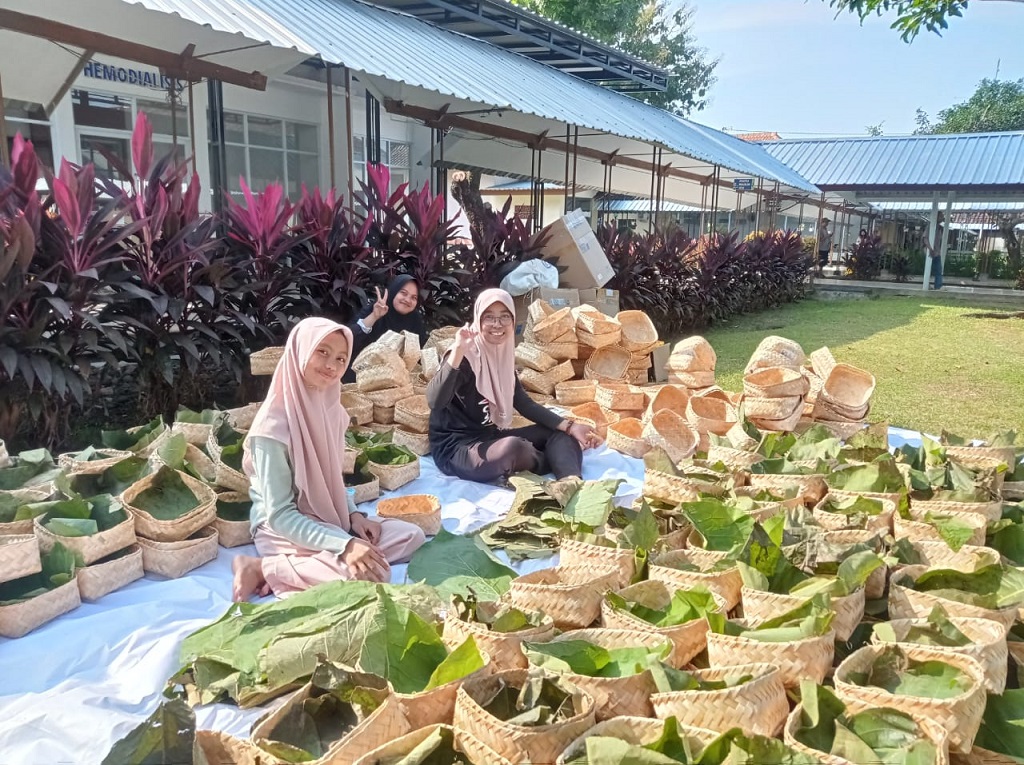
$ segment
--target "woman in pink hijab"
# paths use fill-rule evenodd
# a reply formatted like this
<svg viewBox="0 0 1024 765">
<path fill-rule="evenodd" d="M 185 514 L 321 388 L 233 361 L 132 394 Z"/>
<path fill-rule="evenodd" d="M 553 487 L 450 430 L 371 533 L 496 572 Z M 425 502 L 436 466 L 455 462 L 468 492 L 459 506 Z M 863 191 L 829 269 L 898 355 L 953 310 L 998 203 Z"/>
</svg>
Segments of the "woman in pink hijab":
<svg viewBox="0 0 1024 765">
<path fill-rule="evenodd" d="M 376 520 L 357 510 L 345 487 L 343 476 L 344 437 L 350 418 L 340 402 L 340 380 L 348 365 L 352 339 L 350 329 L 323 318 L 309 318 L 299 322 L 288 337 L 285 352 L 274 373 L 268 393 L 246 438 L 243 467 L 251 479 L 252 525 L 259 558 L 240 556 L 233 563 L 233 596 L 236 601 L 247 600 L 252 594 L 285 596 L 326 581 L 355 579 L 382 582 L 390 581 L 390 563 L 406 561 L 425 540 L 421 528 L 399 520 Z"/>
<path fill-rule="evenodd" d="M 558 478 L 582 475 L 582 449 L 598 445 L 601 441 L 591 426 L 569 421 L 531 399 L 521 385 L 515 371 L 514 344 L 514 305 L 512 297 L 505 290 L 489 289 L 481 293 L 475 302 L 473 323 L 460 328 L 439 372 L 428 385 L 427 396 L 430 407 L 430 438 L 431 452 L 437 466 L 444 473 L 468 480 L 490 483 L 518 472 L 552 473 Z M 535 423 L 524 428 L 509 429 L 515 411 Z"/>
</svg>

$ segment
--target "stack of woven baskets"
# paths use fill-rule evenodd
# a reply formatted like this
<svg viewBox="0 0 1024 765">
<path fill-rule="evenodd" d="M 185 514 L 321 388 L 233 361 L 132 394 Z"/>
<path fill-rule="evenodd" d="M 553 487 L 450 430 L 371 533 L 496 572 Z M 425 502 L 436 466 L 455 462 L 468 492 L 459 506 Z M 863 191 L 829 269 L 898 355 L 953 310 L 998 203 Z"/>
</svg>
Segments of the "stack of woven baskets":
<svg viewBox="0 0 1024 765">
<path fill-rule="evenodd" d="M 697 390 L 712 387 L 715 383 L 715 371 L 717 356 L 709 342 L 701 336 L 694 336 L 678 342 L 673 348 L 666 366 L 668 382 Z"/>
<path fill-rule="evenodd" d="M 556 384 L 575 377 L 574 361 L 578 358 L 579 352 L 575 320 L 571 308 L 555 310 L 546 301 L 536 301 L 530 305 L 522 342 L 516 349 L 516 361 L 520 371 L 520 379 L 525 389 L 535 394 L 534 399 L 546 404 L 553 399 Z"/>
<path fill-rule="evenodd" d="M 808 366 L 802 372 L 807 379 L 809 389 L 803 411 L 805 418 L 826 425 L 840 437 L 847 437 L 862 427 L 870 410 L 870 403 L 876 382 L 874 376 L 866 371 L 847 364 L 837 363 L 831 352 L 826 346 L 810 354 Z"/>
<path fill-rule="evenodd" d="M 76 580 L 72 579 L 66 583 L 49 589 L 45 592 L 27 600 L 0 605 L 0 637 L 18 638 L 61 615 L 78 607 L 81 603 L 80 589 Z M 34 533 L 0 535 L 0 586 L 5 583 L 40 574 L 42 570 L 39 539 Z"/>
<path fill-rule="evenodd" d="M 771 335 L 762 341 L 753 354 L 745 370 L 743 403 L 744 413 L 761 431 L 788 432 L 796 429 L 804 412 L 804 398 L 810 387 L 808 379 L 801 371 L 805 360 L 804 351 L 796 342 Z"/>
<path fill-rule="evenodd" d="M 390 430 L 395 422 L 395 407 L 397 403 L 414 395 L 413 379 L 410 373 L 420 361 L 421 351 L 418 336 L 408 332 L 399 333 L 388 331 L 378 340 L 366 348 L 353 363 L 356 379 L 356 389 L 361 396 L 370 402 L 372 409 L 371 421 L 362 424 L 376 431 Z"/>
</svg>

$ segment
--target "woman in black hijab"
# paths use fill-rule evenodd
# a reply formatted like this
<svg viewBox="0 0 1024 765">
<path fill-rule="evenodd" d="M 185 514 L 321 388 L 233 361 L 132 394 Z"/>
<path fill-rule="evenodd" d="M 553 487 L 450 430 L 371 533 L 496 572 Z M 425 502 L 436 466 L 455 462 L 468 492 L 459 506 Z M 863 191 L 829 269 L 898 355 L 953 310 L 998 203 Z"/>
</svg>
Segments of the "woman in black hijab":
<svg viewBox="0 0 1024 765">
<path fill-rule="evenodd" d="M 394 278 L 383 293 L 379 288 L 375 288 L 376 300 L 364 308 L 356 322 L 349 325 L 354 341 L 351 357 L 352 363 L 364 349 L 388 331 L 402 332 L 407 331 L 419 336 L 421 345 L 426 342 L 428 335 L 420 301 L 419 286 L 415 278 L 409 275 L 401 275 Z M 343 381 L 350 382 L 356 380 L 351 363 Z"/>
</svg>

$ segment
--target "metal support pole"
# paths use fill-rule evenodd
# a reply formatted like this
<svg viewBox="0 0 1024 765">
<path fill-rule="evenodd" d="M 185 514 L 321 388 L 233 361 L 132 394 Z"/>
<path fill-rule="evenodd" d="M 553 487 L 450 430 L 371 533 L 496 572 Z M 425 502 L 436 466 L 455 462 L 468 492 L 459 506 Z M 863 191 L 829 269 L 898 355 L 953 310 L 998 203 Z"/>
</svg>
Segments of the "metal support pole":
<svg viewBox="0 0 1024 765">
<path fill-rule="evenodd" d="M 930 214 L 928 231 L 926 235 L 932 243 L 933 248 L 936 243 L 936 234 L 938 223 L 938 214 L 939 206 L 938 193 L 933 191 L 932 200 L 932 205 Z M 928 247 L 925 247 L 924 272 L 922 286 L 922 290 L 927 290 L 931 275 L 931 266 L 932 262 L 931 253 Z"/>
<path fill-rule="evenodd" d="M 542 166 L 543 146 L 539 146 L 537 150 L 537 198 L 538 202 L 537 209 L 539 213 L 539 227 L 544 228 L 544 184 L 542 172 Z"/>
<path fill-rule="evenodd" d="M 0 166 L 6 167 L 10 167 L 10 157 L 8 145 L 8 137 L 6 129 L 5 114 L 2 81 L 2 77 L 0 77 Z"/>
<path fill-rule="evenodd" d="M 571 206 L 574 210 L 576 206 L 576 187 L 577 175 L 578 155 L 579 133 L 578 125 L 574 127 L 573 151 L 572 170 L 572 186 Z"/>
<path fill-rule="evenodd" d="M 445 163 L 445 140 L 446 132 L 443 126 L 439 130 L 440 135 L 439 148 L 439 159 L 440 165 L 438 169 L 439 186 L 443 197 L 443 205 L 446 217 L 448 210 L 448 197 L 449 189 L 447 179 L 447 167 Z"/>
<path fill-rule="evenodd" d="M 332 74 L 333 68 L 329 62 L 326 66 L 327 110 L 329 138 L 330 188 L 335 190 L 336 182 L 336 160 L 335 127 Z"/>
<path fill-rule="evenodd" d="M 565 165 L 563 191 L 563 214 L 569 212 L 568 208 L 569 194 L 569 184 L 570 154 L 569 148 L 570 140 L 570 126 L 567 122 L 566 127 L 566 138 Z"/>
<path fill-rule="evenodd" d="M 222 213 L 224 206 L 224 195 L 227 189 L 227 179 L 226 152 L 224 143 L 225 127 L 225 121 L 222 83 L 218 80 L 208 80 L 209 104 L 208 112 L 209 118 L 209 130 L 211 153 L 210 163 L 211 179 L 212 207 L 215 213 Z"/>
<path fill-rule="evenodd" d="M 655 193 L 658 151 L 658 147 L 656 145 L 652 151 L 651 189 L 648 201 L 649 224 L 648 229 L 648 233 L 652 233 L 654 226 L 654 215 Z"/>
<path fill-rule="evenodd" d="M 532 226 L 534 232 L 538 231 L 537 221 L 538 215 L 536 205 L 536 150 L 531 146 L 531 163 L 530 186 L 530 199 Z"/>
<path fill-rule="evenodd" d="M 176 103 L 177 95 L 173 78 L 169 83 L 168 87 L 169 103 L 171 114 L 172 144 L 172 151 L 178 148 L 177 111 Z"/>
<path fill-rule="evenodd" d="M 754 231 L 760 231 L 761 214 L 761 210 L 763 206 L 764 199 L 763 194 L 763 178 L 758 178 L 757 201 L 757 207 L 755 217 L 755 222 Z"/>
<path fill-rule="evenodd" d="M 353 159 L 354 143 L 353 134 L 352 113 L 351 73 L 347 65 L 344 69 L 346 124 L 347 160 L 347 178 L 348 196 L 349 204 L 353 204 L 354 190 L 354 163 Z M 364 148 L 364 158 L 365 156 L 365 146 Z"/>
<path fill-rule="evenodd" d="M 188 114 L 190 138 L 190 145 L 192 169 L 194 174 L 197 173 L 196 160 L 196 142 L 195 115 L 193 91 L 193 84 L 190 80 L 188 83 Z"/>
</svg>

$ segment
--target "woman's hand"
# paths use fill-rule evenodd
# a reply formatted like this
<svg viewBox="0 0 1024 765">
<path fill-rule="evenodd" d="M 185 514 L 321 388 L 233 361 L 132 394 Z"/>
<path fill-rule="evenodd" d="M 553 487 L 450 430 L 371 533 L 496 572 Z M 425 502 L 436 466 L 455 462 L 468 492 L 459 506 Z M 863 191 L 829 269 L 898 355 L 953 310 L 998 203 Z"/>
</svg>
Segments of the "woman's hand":
<svg viewBox="0 0 1024 765">
<path fill-rule="evenodd" d="M 348 543 L 345 549 L 340 556 L 341 561 L 348 567 L 354 580 L 371 581 L 381 583 L 387 583 L 390 579 L 390 566 L 381 551 L 373 545 L 364 540 L 353 537 Z"/>
<path fill-rule="evenodd" d="M 372 307 L 371 312 L 363 321 L 367 325 L 371 327 L 380 319 L 384 317 L 389 311 L 387 288 L 382 292 L 379 288 L 375 288 L 377 299 Z"/>
<path fill-rule="evenodd" d="M 451 353 L 449 357 L 449 362 L 452 367 L 457 369 L 468 352 L 476 347 L 475 342 L 477 334 L 473 329 L 467 326 L 463 326 L 457 332 L 453 340 L 451 348 Z"/>
<path fill-rule="evenodd" d="M 593 448 L 599 445 L 603 442 L 592 426 L 582 423 L 574 422 L 569 425 L 566 432 L 578 441 L 583 449 Z"/>
<path fill-rule="evenodd" d="M 381 525 L 380 521 L 370 519 L 362 513 L 356 513 L 351 516 L 351 530 L 354 535 L 374 545 L 380 544 L 381 536 Z"/>
</svg>

